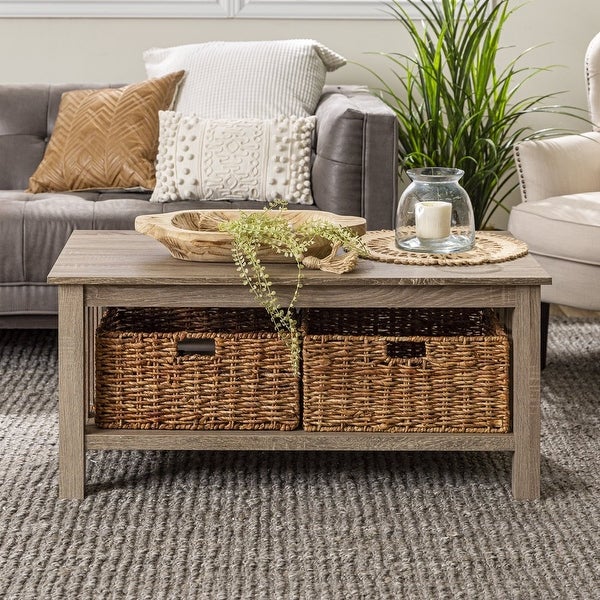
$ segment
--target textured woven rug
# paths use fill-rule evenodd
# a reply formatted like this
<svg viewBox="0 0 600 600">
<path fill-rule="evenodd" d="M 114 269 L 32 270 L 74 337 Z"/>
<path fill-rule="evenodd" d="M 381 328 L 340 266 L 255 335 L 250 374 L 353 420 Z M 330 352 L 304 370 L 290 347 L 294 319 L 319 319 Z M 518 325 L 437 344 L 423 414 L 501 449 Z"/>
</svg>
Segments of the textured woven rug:
<svg viewBox="0 0 600 600">
<path fill-rule="evenodd" d="M 514 502 L 510 490 L 510 455 L 506 453 L 367 453 L 95 452 L 89 454 L 88 497 L 83 501 L 57 501 L 57 388 L 56 335 L 51 332 L 0 332 L 0 599 L 130 599 L 135 600 L 174 599 L 463 599 L 593 599 L 600 595 L 600 321 L 558 318 L 551 321 L 548 367 L 543 373 L 542 499 L 534 502 Z"/>
</svg>

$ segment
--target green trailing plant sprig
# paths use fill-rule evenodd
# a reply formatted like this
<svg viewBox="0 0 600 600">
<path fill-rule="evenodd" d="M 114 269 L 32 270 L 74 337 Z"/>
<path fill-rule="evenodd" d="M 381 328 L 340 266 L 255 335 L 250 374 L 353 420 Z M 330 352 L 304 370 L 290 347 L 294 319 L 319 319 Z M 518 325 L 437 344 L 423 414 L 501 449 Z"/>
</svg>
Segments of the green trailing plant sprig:
<svg viewBox="0 0 600 600">
<path fill-rule="evenodd" d="M 583 111 L 575 107 L 545 104 L 554 94 L 540 94 L 521 97 L 524 85 L 533 77 L 551 68 L 521 66 L 521 61 L 533 48 L 521 53 L 501 67 L 501 34 L 505 24 L 518 7 L 510 9 L 508 0 L 502 0 L 492 3 L 488 0 L 440 0 L 432 3 L 419 0 L 392 0 L 388 10 L 409 36 L 415 54 L 376 52 L 391 61 L 391 82 L 366 66 L 382 86 L 376 91 L 396 113 L 399 127 L 399 158 L 402 171 L 417 167 L 440 166 L 460 168 L 465 173 L 460 183 L 470 195 L 477 229 L 484 229 L 497 209 L 510 212 L 505 202 L 518 185 L 512 147 L 519 141 L 541 138 L 565 133 L 565 129 L 551 128 L 533 130 L 524 118 L 534 113 L 552 113 L 564 115 L 588 122 Z M 406 9 L 417 14 L 415 19 Z"/>
<path fill-rule="evenodd" d="M 367 256 L 368 252 L 359 237 L 349 229 L 317 219 L 313 219 L 293 227 L 285 217 L 286 203 L 276 201 L 271 203 L 262 211 L 250 212 L 241 211 L 239 218 L 221 223 L 219 229 L 230 234 L 232 238 L 232 257 L 243 283 L 248 286 L 258 302 L 265 308 L 273 323 L 276 331 L 289 350 L 292 368 L 295 375 L 299 375 L 301 346 L 297 320 L 295 314 L 295 308 L 302 285 L 304 264 L 308 251 L 318 238 L 323 238 L 335 245 L 362 256 Z M 271 278 L 264 264 L 260 258 L 260 251 L 267 248 L 281 255 L 294 261 L 296 265 L 296 285 L 287 307 L 283 306 L 273 286 Z"/>
</svg>

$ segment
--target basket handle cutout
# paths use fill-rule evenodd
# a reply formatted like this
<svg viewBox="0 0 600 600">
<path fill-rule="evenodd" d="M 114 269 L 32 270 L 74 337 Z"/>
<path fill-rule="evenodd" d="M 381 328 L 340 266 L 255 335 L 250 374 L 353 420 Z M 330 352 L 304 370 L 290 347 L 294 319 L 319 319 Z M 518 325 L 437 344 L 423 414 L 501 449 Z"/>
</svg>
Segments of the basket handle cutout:
<svg viewBox="0 0 600 600">
<path fill-rule="evenodd" d="M 426 354 L 426 347 L 425 342 L 395 341 L 388 341 L 386 347 L 387 357 L 392 358 L 406 359 L 423 358 Z"/>
<path fill-rule="evenodd" d="M 206 355 L 215 356 L 215 340 L 212 338 L 186 338 L 181 340 L 177 344 L 177 352 L 179 356 L 192 355 Z"/>
</svg>

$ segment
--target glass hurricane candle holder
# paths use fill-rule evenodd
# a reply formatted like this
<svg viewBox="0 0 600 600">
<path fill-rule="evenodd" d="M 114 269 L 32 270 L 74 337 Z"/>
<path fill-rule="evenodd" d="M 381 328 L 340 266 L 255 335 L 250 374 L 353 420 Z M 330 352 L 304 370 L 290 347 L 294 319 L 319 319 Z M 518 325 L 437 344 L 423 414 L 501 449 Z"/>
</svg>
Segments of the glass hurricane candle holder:
<svg viewBox="0 0 600 600">
<path fill-rule="evenodd" d="M 472 206 L 467 192 L 460 186 L 459 181 L 464 173 L 461 169 L 440 167 L 425 167 L 406 171 L 412 182 L 406 189 L 398 202 L 395 233 L 396 244 L 399 249 L 408 251 L 446 254 L 465 251 L 472 248 L 475 240 L 475 230 Z"/>
</svg>

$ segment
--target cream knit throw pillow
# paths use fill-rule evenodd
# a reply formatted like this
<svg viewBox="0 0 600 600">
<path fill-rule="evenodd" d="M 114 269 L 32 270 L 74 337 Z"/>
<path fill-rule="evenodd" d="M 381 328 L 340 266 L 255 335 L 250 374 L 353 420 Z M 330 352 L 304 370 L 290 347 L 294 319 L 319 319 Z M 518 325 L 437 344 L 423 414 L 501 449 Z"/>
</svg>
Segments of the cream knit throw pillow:
<svg viewBox="0 0 600 600">
<path fill-rule="evenodd" d="M 204 118 L 273 118 L 281 115 L 312 116 L 322 92 L 327 71 L 332 71 L 344 65 L 345 59 L 313 39 L 286 40 L 249 42 L 212 42 L 159 49 L 149 49 L 143 55 L 148 76 L 155 77 L 182 69 L 186 71 L 186 77 L 180 89 L 174 109 L 184 114 L 195 114 Z"/>
</svg>

